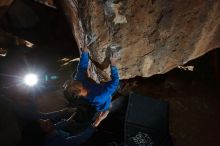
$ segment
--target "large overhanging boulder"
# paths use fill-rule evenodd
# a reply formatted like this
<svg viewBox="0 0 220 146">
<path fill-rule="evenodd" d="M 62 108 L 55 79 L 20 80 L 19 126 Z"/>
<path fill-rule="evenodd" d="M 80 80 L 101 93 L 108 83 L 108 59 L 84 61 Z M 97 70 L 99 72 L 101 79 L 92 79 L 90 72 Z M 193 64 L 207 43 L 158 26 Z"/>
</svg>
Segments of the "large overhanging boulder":
<svg viewBox="0 0 220 146">
<path fill-rule="evenodd" d="M 175 0 L 171 1 L 165 0 L 65 0 L 60 2 L 62 2 L 62 6 L 69 21 L 71 22 L 73 33 L 77 42 L 79 47 L 84 47 L 85 45 L 89 45 L 90 53 L 91 57 L 98 62 L 103 62 L 108 46 L 113 44 L 121 47 L 121 55 L 118 64 L 121 79 L 126 79 L 138 76 L 148 77 L 157 74 L 163 74 L 174 68 L 200 56 L 213 49 L 220 47 L 220 1 L 216 0 Z"/>
</svg>

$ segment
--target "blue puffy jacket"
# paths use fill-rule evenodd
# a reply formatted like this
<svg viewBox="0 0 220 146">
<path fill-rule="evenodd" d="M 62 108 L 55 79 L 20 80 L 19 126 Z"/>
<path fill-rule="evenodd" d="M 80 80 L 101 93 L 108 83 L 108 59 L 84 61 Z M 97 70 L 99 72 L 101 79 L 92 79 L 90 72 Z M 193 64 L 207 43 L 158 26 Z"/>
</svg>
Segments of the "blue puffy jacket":
<svg viewBox="0 0 220 146">
<path fill-rule="evenodd" d="M 83 52 L 81 55 L 80 61 L 77 70 L 78 68 L 77 73 L 74 79 L 83 83 L 83 86 L 87 88 L 88 90 L 88 94 L 85 98 L 88 102 L 90 104 L 95 107 L 97 111 L 105 111 L 109 109 L 111 101 L 111 97 L 112 95 L 116 90 L 119 84 L 119 79 L 118 70 L 116 66 L 111 66 L 111 78 L 112 80 L 103 84 L 99 84 L 92 82 L 91 82 L 86 79 L 86 75 L 88 66 L 89 58 L 89 53 L 87 52 Z"/>
</svg>

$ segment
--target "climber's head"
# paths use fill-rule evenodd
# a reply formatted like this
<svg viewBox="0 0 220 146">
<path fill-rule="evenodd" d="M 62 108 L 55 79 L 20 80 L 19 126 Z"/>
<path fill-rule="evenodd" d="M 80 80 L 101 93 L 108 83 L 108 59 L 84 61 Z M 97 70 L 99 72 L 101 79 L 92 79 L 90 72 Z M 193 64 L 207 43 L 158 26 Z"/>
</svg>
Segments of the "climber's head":
<svg viewBox="0 0 220 146">
<path fill-rule="evenodd" d="M 88 92 L 87 88 L 83 86 L 82 82 L 78 81 L 72 80 L 69 85 L 68 90 L 69 93 L 72 93 L 78 96 L 84 97 L 87 96 Z"/>
</svg>

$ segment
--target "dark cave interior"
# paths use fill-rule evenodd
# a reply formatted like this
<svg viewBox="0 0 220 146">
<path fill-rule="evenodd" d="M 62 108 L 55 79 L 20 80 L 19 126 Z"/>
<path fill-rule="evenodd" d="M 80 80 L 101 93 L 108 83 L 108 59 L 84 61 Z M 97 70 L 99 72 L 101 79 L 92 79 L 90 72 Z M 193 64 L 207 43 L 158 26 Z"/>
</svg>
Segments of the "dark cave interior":
<svg viewBox="0 0 220 146">
<path fill-rule="evenodd" d="M 11 35 L 5 43 L 0 42 L 1 48 L 7 48 L 7 55 L 0 58 L 0 90 L 1 98 L 6 97 L 14 104 L 18 104 L 25 107 L 32 106 L 33 95 L 36 100 L 35 106 L 42 111 L 49 111 L 59 109 L 67 104 L 62 97 L 62 93 L 55 94 L 59 93 L 63 82 L 71 77 L 73 63 L 65 66 L 61 66 L 63 62 L 59 61 L 63 58 L 75 58 L 79 57 L 79 52 L 75 41 L 68 23 L 62 11 L 61 10 L 47 7 L 38 3 L 26 0 L 21 0 L 25 7 L 18 7 L 19 2 L 17 1 L 13 4 L 5 15 L 0 20 L 0 28 L 3 33 L 7 32 Z M 193 66 L 193 71 L 181 68 L 176 68 L 165 74 L 161 75 L 156 75 L 149 78 L 138 77 L 120 81 L 126 85 L 126 93 L 133 91 L 140 94 L 169 102 L 169 121 L 171 137 L 174 145 L 180 146 L 191 145 L 219 145 L 220 118 L 219 117 L 220 89 L 220 70 L 219 66 L 220 62 L 220 52 L 218 47 L 214 50 L 209 52 L 203 56 L 189 62 L 185 66 Z M 109 116 L 100 126 L 95 134 L 84 145 L 109 145 L 123 141 L 124 118 L 125 110 L 122 110 Z M 22 128 L 26 126 L 17 121 L 15 113 L 1 100 L 0 112 L 2 116 L 0 120 L 0 145 L 9 146 L 17 145 L 22 138 Z M 47 74 L 54 74 L 59 76 L 59 80 L 43 83 L 42 87 L 34 91 L 26 88 L 22 86 L 17 78 L 21 78 L 27 71 L 37 71 L 42 78 Z M 14 43 L 15 36 L 31 42 L 35 45 L 31 48 Z M 28 18 L 23 17 L 18 15 L 31 11 Z M 23 22 L 31 22 L 25 26 Z M 17 20 L 21 22 L 16 24 Z"/>
</svg>

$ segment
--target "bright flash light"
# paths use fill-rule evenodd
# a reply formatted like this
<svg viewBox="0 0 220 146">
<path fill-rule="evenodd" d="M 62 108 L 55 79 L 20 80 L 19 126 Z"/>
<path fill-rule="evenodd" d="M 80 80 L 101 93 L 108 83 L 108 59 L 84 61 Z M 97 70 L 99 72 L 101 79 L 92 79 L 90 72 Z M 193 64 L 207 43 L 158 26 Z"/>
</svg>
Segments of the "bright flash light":
<svg viewBox="0 0 220 146">
<path fill-rule="evenodd" d="M 24 78 L 24 83 L 29 86 L 33 86 L 37 84 L 38 80 L 38 79 L 37 75 L 33 74 L 27 74 Z"/>
</svg>

